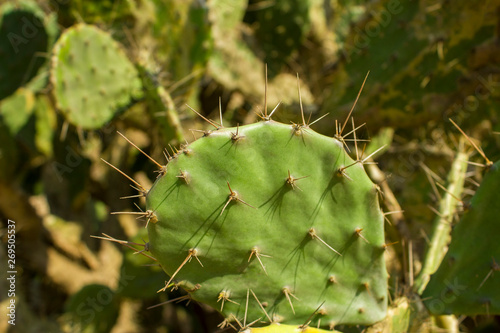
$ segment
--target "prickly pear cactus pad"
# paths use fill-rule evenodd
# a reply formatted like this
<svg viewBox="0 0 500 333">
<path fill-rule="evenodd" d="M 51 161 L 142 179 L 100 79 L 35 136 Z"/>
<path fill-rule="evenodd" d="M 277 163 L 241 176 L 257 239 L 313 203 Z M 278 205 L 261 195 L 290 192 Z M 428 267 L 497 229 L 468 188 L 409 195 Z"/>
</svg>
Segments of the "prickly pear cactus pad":
<svg viewBox="0 0 500 333">
<path fill-rule="evenodd" d="M 120 109 L 125 107 L 134 99 L 141 97 L 142 93 L 142 86 L 136 70 L 123 51 L 109 34 L 93 26 L 83 24 L 79 24 L 66 30 L 56 44 L 52 58 L 51 79 L 58 108 L 73 125 L 86 129 L 94 129 L 100 127 L 113 118 Z"/>
<path fill-rule="evenodd" d="M 171 277 L 165 289 L 184 287 L 191 299 L 208 304 L 221 311 L 228 321 L 246 319 L 247 324 L 256 320 L 255 326 L 271 322 L 299 325 L 311 319 L 315 326 L 319 319 L 322 325 L 347 324 L 370 324 L 383 319 L 386 313 L 387 292 L 387 275 L 384 262 L 383 216 L 379 207 L 376 187 L 367 176 L 360 161 L 356 162 L 349 157 L 340 141 L 318 134 L 305 125 L 286 125 L 269 120 L 235 128 L 218 128 L 180 150 L 170 161 L 147 195 L 149 250 Z"/>
<path fill-rule="evenodd" d="M 452 232 L 452 239 L 449 249 L 438 270 L 432 276 L 422 296 L 425 304 L 432 314 L 459 314 L 468 315 L 491 314 L 500 314 L 500 249 L 498 237 L 500 230 L 500 202 L 498 196 L 500 185 L 500 160 L 490 167 L 481 184 L 471 201 L 462 218 Z"/>
</svg>

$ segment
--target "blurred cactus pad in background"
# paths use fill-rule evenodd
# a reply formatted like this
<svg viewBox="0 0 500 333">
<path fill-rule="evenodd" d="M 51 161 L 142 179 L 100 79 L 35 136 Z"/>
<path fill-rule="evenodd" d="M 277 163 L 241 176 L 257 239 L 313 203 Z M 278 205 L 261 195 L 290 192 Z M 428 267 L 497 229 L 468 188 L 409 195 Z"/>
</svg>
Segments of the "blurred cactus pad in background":
<svg viewBox="0 0 500 333">
<path fill-rule="evenodd" d="M 500 103 L 500 1 L 316 0 L 108 0 L 97 1 L 5 0 L 0 3 L 0 312 L 0 332 L 143 332 L 182 333 L 243 332 L 247 333 L 336 332 L 500 332 Z M 16 270 L 14 291 L 9 276 Z"/>
</svg>

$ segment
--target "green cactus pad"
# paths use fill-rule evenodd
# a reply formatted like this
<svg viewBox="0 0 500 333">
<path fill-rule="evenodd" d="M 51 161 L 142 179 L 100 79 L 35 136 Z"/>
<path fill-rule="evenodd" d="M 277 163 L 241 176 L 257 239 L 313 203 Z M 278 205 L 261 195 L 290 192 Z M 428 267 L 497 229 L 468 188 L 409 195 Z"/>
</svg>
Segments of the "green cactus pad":
<svg viewBox="0 0 500 333">
<path fill-rule="evenodd" d="M 237 128 L 224 128 L 213 131 L 181 150 L 167 166 L 168 171 L 157 180 L 147 195 L 147 209 L 151 212 L 148 227 L 150 251 L 177 286 L 183 286 L 194 300 L 211 305 L 229 319 L 244 317 L 248 298 L 247 321 L 270 322 L 256 300 L 263 305 L 271 320 L 293 325 L 303 324 L 318 310 L 313 319 L 315 324 L 320 318 L 323 325 L 340 324 L 370 324 L 385 318 L 387 298 L 387 275 L 384 262 L 384 241 L 383 216 L 379 207 L 376 187 L 368 177 L 360 163 L 354 163 L 338 140 L 321 135 L 306 127 L 266 121 Z M 347 168 L 339 173 L 339 169 L 352 164 Z"/>
<path fill-rule="evenodd" d="M 462 218 L 452 233 L 452 240 L 447 253 L 437 272 L 433 274 L 422 296 L 425 304 L 431 313 L 438 315 L 445 314 L 477 315 L 482 314 L 500 314 L 500 265 L 500 248 L 498 244 L 500 205 L 498 197 L 498 190 L 500 186 L 500 161 L 492 165 L 483 180 Z"/>
<path fill-rule="evenodd" d="M 121 110 L 134 100 L 142 96 L 141 83 L 135 68 L 119 46 L 109 34 L 93 26 L 79 24 L 65 31 L 55 46 L 52 59 L 51 78 L 58 109 L 63 113 L 70 123 L 85 129 L 94 129 L 102 126 L 109 121 Z"/>
<path fill-rule="evenodd" d="M 32 90 L 21 88 L 0 103 L 0 116 L 2 120 L 8 127 L 11 134 L 15 136 L 24 128 L 32 115 L 35 104 L 35 96 Z"/>
</svg>

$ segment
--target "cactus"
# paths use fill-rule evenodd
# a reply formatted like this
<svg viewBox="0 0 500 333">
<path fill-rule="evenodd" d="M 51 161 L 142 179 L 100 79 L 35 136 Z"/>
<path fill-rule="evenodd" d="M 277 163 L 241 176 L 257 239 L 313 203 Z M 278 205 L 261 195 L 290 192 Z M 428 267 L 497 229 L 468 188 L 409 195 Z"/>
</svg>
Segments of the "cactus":
<svg viewBox="0 0 500 333">
<path fill-rule="evenodd" d="M 165 88 L 161 86 L 152 73 L 149 72 L 146 68 L 141 65 L 137 65 L 145 92 L 145 96 L 148 104 L 148 108 L 158 127 L 163 142 L 171 142 L 174 138 L 177 143 L 185 142 L 185 139 L 178 114 L 173 100 L 171 96 Z"/>
<path fill-rule="evenodd" d="M 0 121 L 0 142 L 2 143 L 0 146 L 0 181 L 12 180 L 12 178 L 16 173 L 21 158 L 17 145 L 15 138 L 10 132 L 8 126 L 2 121 Z"/>
<path fill-rule="evenodd" d="M 452 241 L 440 267 L 430 280 L 422 295 L 425 304 L 432 314 L 463 314 L 467 315 L 490 314 L 500 314 L 500 291 L 498 287 L 499 275 L 494 273 L 500 270 L 500 249 L 497 238 L 499 226 L 497 222 L 500 215 L 500 207 L 497 194 L 500 187 L 500 161 L 490 165 L 488 171 L 460 221 L 452 233 Z"/>
<path fill-rule="evenodd" d="M 428 250 L 423 262 L 422 268 L 415 282 L 414 290 L 421 295 L 429 280 L 430 276 L 436 271 L 441 263 L 446 252 L 447 247 L 450 241 L 450 235 L 452 228 L 452 223 L 458 209 L 457 200 L 463 193 L 467 167 L 467 162 L 469 158 L 469 153 L 465 151 L 465 140 L 460 140 L 459 150 L 450 169 L 448 177 L 448 187 L 447 192 L 440 201 L 439 208 L 439 213 L 436 217 L 433 226 L 432 236 Z"/>
<path fill-rule="evenodd" d="M 0 6 L 0 65 L 0 100 L 10 95 L 36 75 L 38 71 L 44 62 L 44 58 L 40 54 L 47 52 L 51 39 L 50 32 L 45 24 L 46 18 L 43 12 L 34 1 L 20 1 L 15 4 L 11 2 L 7 2 Z"/>
<path fill-rule="evenodd" d="M 295 0 L 289 1 L 278 1 L 267 7 L 255 12 L 255 22 L 256 26 L 255 35 L 265 55 L 264 61 L 268 63 L 270 76 L 273 77 L 280 72 L 281 67 L 302 44 L 304 39 L 310 28 L 309 19 L 309 13 L 311 1 Z"/>
<path fill-rule="evenodd" d="M 426 166 L 438 175 L 449 169 L 457 147 L 446 131 L 443 115 L 456 117 L 471 132 L 481 137 L 485 152 L 497 162 L 500 144 L 498 115 L 498 35 L 497 2 L 339 1 L 310 0 L 302 1 L 218 0 L 72 1 L 0 0 L 0 197 L 9 199 L 14 192 L 21 205 L 2 204 L 0 215 L 17 222 L 17 247 L 28 248 L 40 241 L 42 252 L 16 251 L 24 273 L 18 279 L 18 323 L 32 323 L 32 330 L 51 331 L 189 330 L 214 332 L 218 318 L 205 304 L 171 305 L 151 311 L 144 308 L 185 295 L 181 285 L 189 291 L 185 299 L 208 304 L 222 312 L 227 324 L 242 332 L 306 332 L 332 328 L 348 332 L 425 332 L 447 327 L 450 332 L 481 326 L 487 316 L 464 319 L 462 312 L 494 314 L 497 308 L 498 252 L 482 243 L 495 243 L 496 224 L 486 224 L 473 207 L 482 207 L 493 172 L 488 172 L 476 200 L 461 222 L 451 218 L 460 207 L 452 196 L 463 198 L 473 185 L 462 186 L 463 177 L 477 170 L 462 163 L 467 157 L 457 155 L 449 177 L 442 182 L 453 195 L 442 192 L 437 219 L 427 207 L 431 188 L 419 166 Z M 378 166 L 364 166 L 378 185 L 391 224 L 386 224 L 386 243 L 397 244 L 383 252 L 390 275 L 387 318 L 369 327 L 348 327 L 382 317 L 384 302 L 371 307 L 370 296 L 385 294 L 384 280 L 383 263 L 376 258 L 363 277 L 360 270 L 367 265 L 370 252 L 383 247 L 379 214 L 366 218 L 371 184 L 363 175 L 355 149 L 348 158 L 342 147 L 329 147 L 304 121 L 287 127 L 265 119 L 259 124 L 230 128 L 214 123 L 216 130 L 175 153 L 152 189 L 134 202 L 145 209 L 129 219 L 104 218 L 106 208 L 121 210 L 134 209 L 131 201 L 118 201 L 118 192 L 131 191 L 127 184 L 117 184 L 97 161 L 99 155 L 120 166 L 149 189 L 145 174 L 152 171 L 145 158 L 111 138 L 117 130 L 131 136 L 140 148 L 157 159 L 163 146 L 184 144 L 189 128 L 202 129 L 197 118 L 178 109 L 186 102 L 212 117 L 220 95 L 225 126 L 255 122 L 256 102 L 267 98 L 267 105 L 284 102 L 272 120 L 284 122 L 299 117 L 299 102 L 294 85 L 297 71 L 304 81 L 302 99 L 315 118 L 329 111 L 336 118 L 346 115 L 357 93 L 353 86 L 368 70 L 372 72 L 355 117 L 359 124 L 369 121 L 370 129 L 357 131 L 358 137 L 372 140 L 362 155 L 370 155 L 395 136 Z M 108 262 L 110 247 L 97 247 L 84 236 L 102 232 L 127 238 L 134 248 L 145 242 L 143 254 L 155 255 L 171 278 L 158 265 L 142 266 L 151 259 L 127 251 L 113 269 L 98 273 L 110 283 L 83 291 L 74 311 L 74 327 L 64 326 L 62 303 L 74 295 L 66 280 L 89 284 L 86 276 L 54 273 L 53 267 L 59 267 L 54 252 L 91 271 Z M 120 303 L 120 319 L 112 326 L 118 307 L 113 305 L 113 314 L 84 326 L 94 305 L 85 308 L 79 325 L 78 303 L 99 294 Z M 52 226 L 48 214 L 79 221 L 84 230 L 78 251 L 69 251 Z M 326 121 L 311 126 L 316 132 L 332 136 L 337 129 Z M 134 217 L 149 219 L 148 228 L 135 238 Z M 43 233 L 24 233 L 26 223 L 41 226 Z M 165 281 L 177 292 L 155 294 Z M 491 219 L 496 210 L 494 201 L 482 215 Z M 72 64 L 63 56 L 66 49 L 76 53 Z M 322 155 L 327 150 L 334 156 L 327 176 L 328 159 Z M 51 322 L 51 329 L 37 329 L 40 321 Z M 101 46 L 120 56 L 105 58 Z M 342 160 L 346 172 L 332 176 Z M 40 305 L 30 310 L 24 303 L 34 300 Z M 336 284 L 321 284 L 334 273 Z M 264 95 L 266 62 L 270 78 Z M 66 31 L 53 51 L 60 28 Z M 92 24 L 106 32 L 84 25 L 71 26 L 77 22 Z M 131 68 L 128 77 L 115 69 Z M 123 117 L 121 111 L 140 98 Z M 265 148 L 254 148 L 277 137 Z M 464 234 L 469 223 L 471 241 Z M 48 320 L 41 310 L 50 307 Z M 451 241 L 450 254 L 442 261 Z M 122 94 L 118 87 L 132 88 Z M 87 98 L 91 106 L 80 103 Z"/>
<path fill-rule="evenodd" d="M 383 321 L 376 324 L 366 329 L 365 333 L 401 333 L 416 332 L 410 329 L 411 318 L 411 314 L 415 312 L 410 302 L 407 297 L 402 296 L 394 300 L 392 305 L 389 308 L 387 317 Z"/>
<path fill-rule="evenodd" d="M 30 152 L 36 156 L 39 152 L 49 157 L 52 153 L 52 140 L 56 125 L 55 114 L 47 97 L 42 95 L 36 97 L 32 89 L 21 87 L 15 93 L 4 99 L 0 103 L 0 120 L 8 129 L 11 136 L 16 138 L 20 146 L 24 147 L 25 153 Z M 25 162 L 29 160 L 25 154 Z M 10 147 L 9 150 L 15 147 Z"/>
<path fill-rule="evenodd" d="M 326 332 L 333 333 L 338 333 L 338 331 L 332 330 L 327 331 L 315 328 L 307 327 L 300 327 L 288 325 L 283 325 L 275 323 L 268 326 L 260 328 L 249 328 L 241 332 L 244 333 L 300 333 L 328 333 Z"/>
<path fill-rule="evenodd" d="M 28 122 L 33 113 L 35 105 L 35 96 L 33 92 L 28 89 L 21 88 L 16 91 L 16 93 L 3 100 L 0 104 L 0 113 L 2 121 L 6 124 L 9 130 L 12 135 L 17 135 Z"/>
<path fill-rule="evenodd" d="M 134 100 L 142 96 L 142 86 L 136 70 L 123 51 L 110 35 L 93 26 L 79 24 L 66 30 L 55 45 L 50 78 L 53 85 L 53 91 L 57 106 L 69 122 L 76 126 L 86 129 L 94 129 L 102 126 L 109 121 L 121 110 Z"/>
<path fill-rule="evenodd" d="M 203 137 L 178 151 L 166 166 L 160 168 L 161 175 L 147 194 L 147 211 L 141 214 L 146 218 L 149 237 L 149 250 L 171 278 L 163 289 L 182 287 L 189 292 L 188 298 L 208 304 L 217 309 L 230 321 L 244 316 L 250 322 L 280 322 L 293 325 L 304 324 L 312 315 L 324 325 L 349 324 L 371 324 L 384 318 L 387 304 L 387 275 L 384 262 L 383 216 L 379 207 L 376 187 L 366 175 L 359 157 L 354 161 L 347 155 L 341 141 L 318 134 L 305 123 L 288 125 L 274 122 L 266 115 L 263 122 L 228 129 L 213 122 L 216 131 L 207 131 Z"/>
<path fill-rule="evenodd" d="M 199 85 L 198 78 L 203 75 L 208 59 L 212 51 L 212 45 L 211 26 L 208 20 L 208 7 L 205 2 L 193 0 L 153 0 L 137 2 L 134 13 L 135 21 L 134 34 L 138 44 L 138 61 L 149 72 L 155 74 L 155 80 L 159 80 L 160 86 L 169 87 L 168 92 L 177 103 L 183 104 L 182 102 L 196 103 L 195 97 L 198 93 Z M 159 112 L 164 110 L 154 110 Z"/>
<path fill-rule="evenodd" d="M 113 290 L 106 286 L 97 284 L 89 284 L 84 287 L 67 301 L 65 319 L 68 331 L 87 333 L 101 333 L 110 332 L 114 325 L 118 317 L 119 309 L 119 299 Z"/>
<path fill-rule="evenodd" d="M 157 266 L 147 267 L 151 260 L 144 256 L 137 255 L 137 252 L 129 251 L 125 253 L 121 269 L 121 274 L 119 283 L 120 289 L 116 291 L 119 296 L 123 297 L 141 299 L 150 299 L 156 297 L 157 285 L 160 284 L 164 279 L 164 275 L 161 269 Z M 131 240 L 133 244 L 140 244 L 144 242 L 141 240 L 147 238 L 147 233 L 145 229 L 143 229 Z"/>
<path fill-rule="evenodd" d="M 268 83 L 268 95 L 264 96 L 262 88 L 266 83 L 265 70 L 267 66 L 256 54 L 255 48 L 245 42 L 243 36 L 244 26 L 242 22 L 248 2 L 244 1 L 213 0 L 210 9 L 210 18 L 213 26 L 214 46 L 215 51 L 211 55 L 207 68 L 208 74 L 218 83 L 230 91 L 234 91 L 243 94 L 246 99 L 253 102 L 265 99 L 271 104 L 283 103 L 289 105 L 295 105 L 299 104 L 294 84 L 296 76 L 285 72 L 275 73 Z M 308 87 L 304 87 L 302 91 L 302 99 L 305 105 L 312 106 L 315 110 L 313 99 Z M 293 110 L 299 111 L 298 107 Z M 285 114 L 284 119 L 288 119 Z"/>
<path fill-rule="evenodd" d="M 388 123 L 395 124 L 400 128 L 415 128 L 418 124 L 423 126 L 431 120 L 439 122 L 444 114 L 462 117 L 461 111 L 468 112 L 469 126 L 493 114 L 487 114 L 489 108 L 496 110 L 483 96 L 487 96 L 479 87 L 489 90 L 492 85 L 485 80 L 491 72 L 485 67 L 480 76 L 474 74 L 489 55 L 498 52 L 494 47 L 475 48 L 489 41 L 494 45 L 493 32 L 497 23 L 494 15 L 483 15 L 495 10 L 496 5 L 486 2 L 475 4 L 464 2 L 456 6 L 450 6 L 445 0 L 435 3 L 441 10 L 424 11 L 425 6 L 420 2 L 384 0 L 361 5 L 357 9 L 365 15 L 353 14 L 349 33 L 345 38 L 335 61 L 335 82 L 328 84 L 329 89 L 322 107 L 328 111 L 339 105 L 347 105 L 354 98 L 355 92 L 350 87 L 366 70 L 371 70 L 370 82 L 359 112 L 358 121 L 370 120 L 371 128 L 378 128 Z M 331 30 L 335 31 L 344 26 L 339 13 L 353 11 L 356 6 L 350 3 L 348 7 L 333 10 L 335 17 L 330 18 Z M 489 106 L 471 109 L 467 103 L 481 103 Z M 468 17 L 466 25 L 459 17 Z M 344 36 L 345 32 L 340 31 L 337 35 Z M 464 98 L 470 98 L 464 103 Z"/>
<path fill-rule="evenodd" d="M 53 153 L 53 149 L 52 142 L 54 138 L 56 131 L 57 122 L 55 110 L 53 108 L 48 97 L 41 94 L 36 100 L 34 113 L 36 118 L 35 131 L 35 145 L 38 151 L 46 156 L 50 157 Z"/>
</svg>

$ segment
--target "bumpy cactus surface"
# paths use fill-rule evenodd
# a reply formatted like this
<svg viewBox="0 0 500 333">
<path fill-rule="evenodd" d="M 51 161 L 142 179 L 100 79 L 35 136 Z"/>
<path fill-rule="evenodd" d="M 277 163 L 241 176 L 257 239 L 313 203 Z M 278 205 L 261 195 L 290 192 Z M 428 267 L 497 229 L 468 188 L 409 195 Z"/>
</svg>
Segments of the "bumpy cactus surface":
<svg viewBox="0 0 500 333">
<path fill-rule="evenodd" d="M 247 323 L 279 322 L 296 325 L 312 320 L 315 326 L 319 319 L 322 325 L 331 327 L 336 324 L 370 324 L 385 318 L 387 302 L 387 276 L 384 260 L 383 216 L 379 207 L 376 185 L 366 175 L 361 158 L 356 161 L 350 158 L 340 140 L 317 134 L 304 123 L 288 125 L 268 120 L 231 129 L 219 126 L 188 146 L 182 147 L 161 171 L 160 176 L 146 195 L 149 239 L 149 250 L 171 277 L 164 289 L 183 287 L 191 299 L 208 304 L 221 311 L 228 321 L 246 318 Z"/>
<path fill-rule="evenodd" d="M 135 68 L 118 45 L 109 34 L 93 26 L 80 24 L 66 30 L 57 42 L 52 59 L 51 79 L 58 108 L 73 125 L 88 129 L 99 128 L 112 119 L 120 109 L 126 107 L 133 99 L 138 98 L 142 95 L 141 81 Z"/>
<path fill-rule="evenodd" d="M 500 160 L 490 166 L 488 171 L 466 210 L 461 220 L 452 232 L 452 240 L 447 253 L 441 265 L 435 274 L 431 278 L 422 296 L 427 308 L 434 314 L 460 314 L 471 315 L 500 313 L 500 303 L 499 274 L 494 271 L 500 271 L 500 248 L 498 244 L 500 205 L 498 198 L 498 190 L 500 186 Z"/>
</svg>

